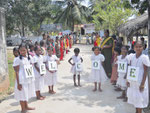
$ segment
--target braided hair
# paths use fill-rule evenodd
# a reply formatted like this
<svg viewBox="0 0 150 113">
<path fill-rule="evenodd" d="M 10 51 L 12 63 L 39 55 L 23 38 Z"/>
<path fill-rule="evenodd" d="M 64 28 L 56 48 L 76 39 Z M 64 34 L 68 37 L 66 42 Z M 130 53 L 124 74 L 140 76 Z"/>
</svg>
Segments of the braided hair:
<svg viewBox="0 0 150 113">
<path fill-rule="evenodd" d="M 23 44 L 19 45 L 19 49 L 23 47 L 27 49 L 28 59 L 29 61 L 30 59 L 30 58 L 28 50 L 28 46 L 26 44 L 22 43 Z M 20 55 L 19 57 L 22 61 L 22 57 L 24 56 Z"/>
</svg>

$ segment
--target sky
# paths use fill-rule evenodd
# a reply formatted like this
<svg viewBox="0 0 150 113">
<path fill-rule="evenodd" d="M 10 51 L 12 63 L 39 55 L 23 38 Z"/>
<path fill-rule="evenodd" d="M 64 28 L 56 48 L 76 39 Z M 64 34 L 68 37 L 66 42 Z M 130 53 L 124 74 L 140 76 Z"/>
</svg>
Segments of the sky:
<svg viewBox="0 0 150 113">
<path fill-rule="evenodd" d="M 81 4 L 86 5 L 84 6 L 88 6 L 89 0 L 84 0 Z M 54 1 L 65 1 L 63 0 L 51 0 Z"/>
<path fill-rule="evenodd" d="M 88 6 L 89 0 L 84 0 L 86 1 L 82 2 L 83 5 Z"/>
</svg>

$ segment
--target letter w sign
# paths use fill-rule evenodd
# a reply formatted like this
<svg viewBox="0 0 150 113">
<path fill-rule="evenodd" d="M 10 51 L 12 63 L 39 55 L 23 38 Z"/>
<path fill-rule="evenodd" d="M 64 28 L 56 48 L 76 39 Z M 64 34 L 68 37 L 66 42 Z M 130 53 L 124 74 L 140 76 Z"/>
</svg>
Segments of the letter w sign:
<svg viewBox="0 0 150 113">
<path fill-rule="evenodd" d="M 30 78 L 34 77 L 33 66 L 31 65 L 25 65 L 24 68 L 26 78 Z"/>
</svg>

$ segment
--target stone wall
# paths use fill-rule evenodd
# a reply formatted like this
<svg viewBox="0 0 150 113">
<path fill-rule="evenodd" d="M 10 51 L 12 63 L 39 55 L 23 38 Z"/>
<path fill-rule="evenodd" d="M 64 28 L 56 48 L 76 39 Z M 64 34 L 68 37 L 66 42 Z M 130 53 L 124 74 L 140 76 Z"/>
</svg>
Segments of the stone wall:
<svg viewBox="0 0 150 113">
<path fill-rule="evenodd" d="M 5 11 L 4 9 L 0 7 L 0 92 L 1 92 L 8 88 L 9 84 L 8 69 L 7 54 L 6 46 L 6 42 L 5 37 L 6 37 L 5 22 Z"/>
</svg>

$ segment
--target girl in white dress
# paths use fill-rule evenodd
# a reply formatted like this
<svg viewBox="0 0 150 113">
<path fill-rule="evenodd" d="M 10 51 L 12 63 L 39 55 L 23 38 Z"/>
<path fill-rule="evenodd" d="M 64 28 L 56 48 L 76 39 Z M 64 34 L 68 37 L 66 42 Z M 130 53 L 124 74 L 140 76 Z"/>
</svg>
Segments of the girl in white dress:
<svg viewBox="0 0 150 113">
<path fill-rule="evenodd" d="M 129 79 L 127 83 L 128 87 L 127 91 L 128 103 L 133 104 L 136 109 L 136 113 L 142 113 L 142 109 L 148 106 L 149 99 L 148 84 L 148 75 L 147 77 L 148 71 L 148 67 L 150 67 L 150 62 L 148 56 L 144 55 L 143 53 L 142 55 L 143 47 L 143 43 L 140 41 L 139 41 L 135 43 L 135 48 L 134 46 L 136 53 L 137 54 L 133 54 L 129 55 L 129 63 L 130 65 L 135 67 L 139 67 L 139 72 L 137 76 L 138 76 L 138 81 L 136 82 L 130 80 Z"/>
<path fill-rule="evenodd" d="M 101 85 L 101 83 L 106 81 L 108 79 L 105 71 L 102 64 L 105 60 L 105 58 L 100 52 L 100 48 L 99 47 L 95 47 L 94 49 L 94 53 L 91 57 L 91 60 L 92 62 L 97 61 L 99 62 L 99 69 L 94 69 L 92 65 L 92 69 L 91 76 L 90 78 L 92 82 L 94 82 L 95 87 L 93 91 L 97 91 L 97 82 L 99 85 L 99 91 L 102 92 Z M 93 66 L 93 63 L 92 64 Z"/>
<path fill-rule="evenodd" d="M 75 56 L 74 54 L 68 61 L 72 66 L 71 71 L 73 73 L 73 77 L 74 85 L 75 87 L 80 86 L 81 88 L 80 81 L 80 76 L 81 72 L 77 72 L 76 69 L 76 68 L 75 64 L 79 62 L 82 63 L 83 61 L 82 57 L 80 55 L 79 57 L 80 49 L 79 48 L 75 48 L 74 51 Z M 78 75 L 78 86 L 76 83 L 76 75 Z M 72 59 L 73 63 L 71 61 Z"/>
<path fill-rule="evenodd" d="M 127 83 L 126 79 L 127 75 L 127 69 L 125 73 L 123 72 L 118 72 L 118 74 L 117 85 L 116 83 L 117 87 L 118 87 L 122 90 L 122 94 L 119 98 L 118 96 L 117 99 L 124 99 L 125 102 L 126 100 L 126 92 L 127 88 L 126 81 Z M 118 56 L 117 61 L 118 59 L 117 64 L 119 62 L 123 62 L 128 64 L 127 56 L 128 50 L 128 46 L 122 46 L 121 51 L 122 55 Z M 119 66 L 118 67 L 119 69 Z"/>
<path fill-rule="evenodd" d="M 36 95 L 38 100 L 44 100 L 45 98 L 45 97 L 41 95 L 40 91 L 44 88 L 44 74 L 41 75 L 40 72 L 40 65 L 44 64 L 45 66 L 44 62 L 44 58 L 41 54 L 41 52 L 42 52 L 40 47 L 36 46 L 34 49 L 35 53 L 35 56 L 33 58 L 34 67 L 35 79 L 35 85 Z"/>
<path fill-rule="evenodd" d="M 15 57 L 14 62 L 15 60 L 19 55 L 19 51 L 18 48 L 14 47 L 16 48 L 13 48 L 13 54 Z"/>
<path fill-rule="evenodd" d="M 27 55 L 28 51 L 26 45 L 23 44 L 19 46 L 19 50 L 20 56 L 16 58 L 13 64 L 13 66 L 15 70 L 16 76 L 15 91 L 14 90 L 15 94 L 15 99 L 20 102 L 21 107 L 22 111 L 20 112 L 25 113 L 27 113 L 27 110 L 33 110 L 36 108 L 30 108 L 27 103 L 30 98 L 35 96 L 35 86 L 34 82 L 35 78 L 33 74 L 31 75 L 33 76 L 28 77 L 26 76 L 25 71 L 25 67 L 29 65 L 32 66 L 31 63 L 32 63 L 31 56 L 30 57 L 28 53 L 28 57 Z"/>
<path fill-rule="evenodd" d="M 49 89 L 49 93 L 53 94 L 57 93 L 54 91 L 54 85 L 56 85 L 57 81 L 57 70 L 51 71 L 50 72 L 48 65 L 49 67 L 49 61 L 53 61 L 57 63 L 58 65 L 59 63 L 59 61 L 56 55 L 53 55 L 53 46 L 52 48 L 51 46 L 47 48 L 48 55 L 46 57 L 45 55 L 45 59 L 44 63 L 45 61 L 47 71 L 45 77 L 45 83 L 48 87 Z"/>
</svg>

